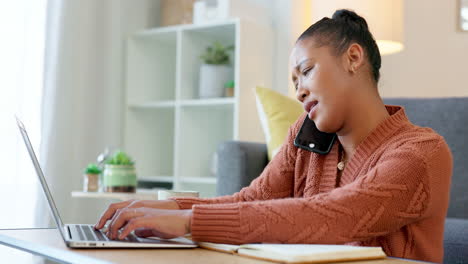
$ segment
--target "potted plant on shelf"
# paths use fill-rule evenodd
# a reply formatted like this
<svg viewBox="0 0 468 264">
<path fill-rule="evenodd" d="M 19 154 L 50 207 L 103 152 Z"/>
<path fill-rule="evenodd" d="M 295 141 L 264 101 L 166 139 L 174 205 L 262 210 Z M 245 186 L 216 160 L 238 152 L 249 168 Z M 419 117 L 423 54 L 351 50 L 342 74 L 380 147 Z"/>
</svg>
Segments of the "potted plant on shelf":
<svg viewBox="0 0 468 264">
<path fill-rule="evenodd" d="M 134 165 L 135 162 L 125 152 L 118 150 L 109 158 L 105 162 L 103 176 L 103 188 L 105 192 L 136 192 L 137 180 L 136 173 Z"/>
<path fill-rule="evenodd" d="M 231 80 L 227 82 L 224 85 L 225 91 L 224 96 L 229 97 L 233 97 L 234 95 L 234 80 Z"/>
<path fill-rule="evenodd" d="M 99 190 L 99 177 L 102 172 L 101 168 L 99 168 L 96 164 L 92 163 L 90 163 L 85 169 L 84 173 L 83 190 L 83 191 L 88 192 L 95 192 Z"/>
<path fill-rule="evenodd" d="M 199 98 L 209 98 L 222 97 L 224 94 L 224 84 L 232 79 L 232 68 L 230 65 L 229 51 L 235 47 L 233 46 L 225 46 L 220 43 L 221 42 L 215 41 L 212 46 L 207 47 L 205 53 L 200 56 L 203 61 L 203 63 L 200 68 L 199 85 Z"/>
</svg>

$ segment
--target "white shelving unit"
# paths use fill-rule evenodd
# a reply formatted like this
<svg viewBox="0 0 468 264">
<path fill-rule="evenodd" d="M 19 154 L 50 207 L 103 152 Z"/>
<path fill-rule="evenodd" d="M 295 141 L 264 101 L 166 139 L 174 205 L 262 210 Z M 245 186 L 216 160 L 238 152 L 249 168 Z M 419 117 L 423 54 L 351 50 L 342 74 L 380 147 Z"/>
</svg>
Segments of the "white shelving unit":
<svg viewBox="0 0 468 264">
<path fill-rule="evenodd" d="M 258 119 L 255 103 L 254 88 L 258 85 L 271 87 L 272 71 L 272 37 L 271 28 L 248 21 L 234 19 L 220 23 L 197 25 L 185 25 L 151 29 L 137 32 L 129 38 L 127 45 L 126 93 L 124 147 L 135 158 L 138 177 L 140 181 L 172 183 L 174 189 L 200 191 L 202 197 L 215 197 L 216 177 L 210 171 L 213 155 L 221 142 L 228 140 L 263 141 L 263 136 Z M 231 55 L 231 61 L 235 91 L 233 97 L 202 99 L 198 97 L 199 68 L 202 62 L 200 56 L 215 40 L 225 45 L 234 45 L 235 48 Z"/>
</svg>

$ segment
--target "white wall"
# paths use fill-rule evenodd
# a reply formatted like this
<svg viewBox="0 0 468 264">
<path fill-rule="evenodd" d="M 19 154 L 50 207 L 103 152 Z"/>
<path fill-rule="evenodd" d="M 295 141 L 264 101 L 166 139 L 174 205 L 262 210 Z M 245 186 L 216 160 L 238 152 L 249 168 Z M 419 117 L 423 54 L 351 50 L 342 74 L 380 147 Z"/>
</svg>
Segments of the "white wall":
<svg viewBox="0 0 468 264">
<path fill-rule="evenodd" d="M 457 28 L 457 1 L 425 0 L 406 0 L 404 5 L 405 9 L 404 21 L 405 50 L 400 53 L 383 57 L 382 70 L 382 78 L 379 90 L 383 97 L 435 97 L 468 96 L 468 32 L 460 32 Z"/>
<path fill-rule="evenodd" d="M 311 0 L 230 0 L 238 2 L 241 7 L 245 10 L 249 9 L 247 14 L 244 12 L 240 14 L 244 19 L 249 19 L 253 20 L 257 23 L 263 23 L 270 24 L 273 30 L 274 36 L 273 42 L 271 45 L 274 51 L 272 55 L 273 64 L 270 66 L 274 77 L 272 87 L 267 87 L 283 93 L 287 93 L 289 87 L 293 88 L 289 76 L 289 54 L 296 40 L 298 35 L 302 33 L 310 24 L 311 18 L 310 7 L 311 9 Z M 240 10 L 234 10 L 233 15 L 235 16 Z M 254 46 L 255 39 L 250 40 Z"/>
<path fill-rule="evenodd" d="M 289 65 L 289 56 L 292 49 L 298 36 L 310 25 L 311 17 L 310 8 L 311 10 L 311 0 L 296 0 L 292 1 L 274 0 L 267 2 L 271 5 L 272 11 L 272 24 L 275 32 L 274 55 L 274 62 L 273 69 L 274 77 L 272 89 L 286 94 L 290 90 L 294 90 L 290 80 Z"/>
<path fill-rule="evenodd" d="M 468 96 L 468 32 L 459 32 L 457 25 L 457 1 L 427 0 L 405 0 L 404 5 L 404 27 L 405 49 L 400 53 L 382 57 L 381 80 L 378 88 L 382 97 L 435 97 Z M 273 89 L 292 96 L 295 94 L 289 78 L 288 61 L 289 54 L 296 38 L 311 24 L 311 19 L 307 22 L 308 15 L 303 11 L 314 7 L 310 0 L 290 1 L 274 0 L 269 2 L 273 9 L 273 24 L 276 30 L 276 46 L 274 71 L 275 77 Z"/>
</svg>

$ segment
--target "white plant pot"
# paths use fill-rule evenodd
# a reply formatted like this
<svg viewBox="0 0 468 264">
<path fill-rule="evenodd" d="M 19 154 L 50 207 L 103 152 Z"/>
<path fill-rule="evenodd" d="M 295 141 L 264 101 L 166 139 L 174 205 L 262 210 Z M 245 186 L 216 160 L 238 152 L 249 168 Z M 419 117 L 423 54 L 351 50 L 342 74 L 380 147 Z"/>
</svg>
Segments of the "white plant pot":
<svg viewBox="0 0 468 264">
<path fill-rule="evenodd" d="M 199 98 L 207 98 L 224 97 L 224 84 L 229 81 L 233 79 L 232 74 L 232 70 L 231 66 L 227 65 L 202 64 L 200 68 L 199 85 Z"/>
</svg>

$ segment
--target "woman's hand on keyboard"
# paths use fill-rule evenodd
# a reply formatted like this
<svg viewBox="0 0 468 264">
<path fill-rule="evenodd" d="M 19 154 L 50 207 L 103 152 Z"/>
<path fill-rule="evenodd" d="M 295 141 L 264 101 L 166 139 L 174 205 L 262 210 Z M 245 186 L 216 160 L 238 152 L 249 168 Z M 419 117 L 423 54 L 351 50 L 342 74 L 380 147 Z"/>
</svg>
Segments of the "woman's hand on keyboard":
<svg viewBox="0 0 468 264">
<path fill-rule="evenodd" d="M 97 229 L 102 229 L 108 220 L 113 220 L 120 210 L 127 208 L 144 208 L 163 209 L 167 209 L 176 210 L 180 209 L 177 203 L 173 200 L 129 200 L 121 202 L 110 204 L 100 218 L 98 222 L 94 227 Z"/>
<path fill-rule="evenodd" d="M 155 236 L 166 239 L 179 237 L 191 232 L 190 227 L 192 214 L 192 210 L 172 210 L 147 208 L 141 207 L 143 208 L 125 208 L 119 211 L 111 221 L 106 235 L 111 239 L 123 239 L 133 231 L 138 236 L 146 237 L 151 236 Z"/>
</svg>

